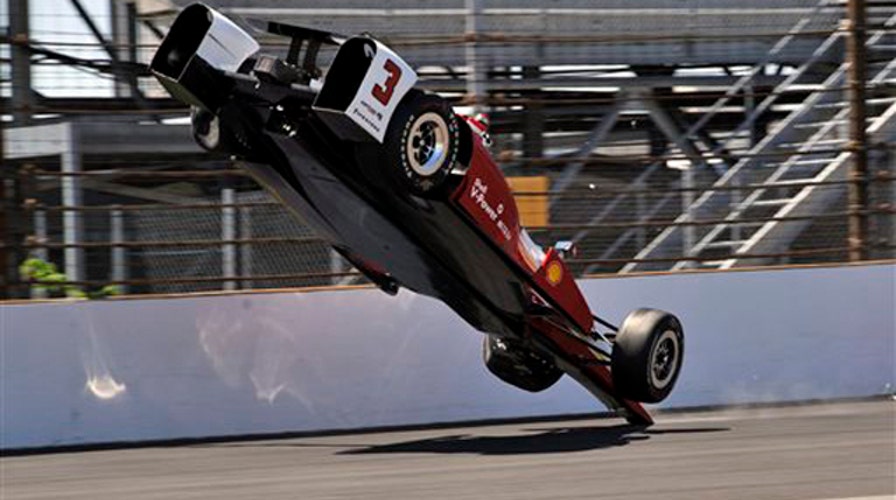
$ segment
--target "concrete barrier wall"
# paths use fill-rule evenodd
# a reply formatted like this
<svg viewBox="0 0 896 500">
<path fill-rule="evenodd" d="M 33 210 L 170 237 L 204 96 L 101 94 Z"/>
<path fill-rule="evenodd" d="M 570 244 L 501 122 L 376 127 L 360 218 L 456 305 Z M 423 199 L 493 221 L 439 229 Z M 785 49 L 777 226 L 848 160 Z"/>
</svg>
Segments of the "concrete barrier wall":
<svg viewBox="0 0 896 500">
<path fill-rule="evenodd" d="M 299 292 L 158 299 L 0 305 L 2 405 L 2 448 L 10 448 L 400 425 L 489 418 L 586 413 L 603 409 L 582 389 L 567 379 L 548 391 L 534 395 L 506 386 L 488 374 L 481 362 L 481 338 L 441 303 L 405 292 L 393 298 L 375 290 Z M 687 336 L 685 367 L 676 390 L 663 405 L 670 407 L 871 395 L 893 391 L 894 360 L 896 265 L 599 279 L 581 281 L 591 305 L 603 315 L 620 321 L 629 310 L 643 305 L 671 310 L 682 318 Z"/>
</svg>

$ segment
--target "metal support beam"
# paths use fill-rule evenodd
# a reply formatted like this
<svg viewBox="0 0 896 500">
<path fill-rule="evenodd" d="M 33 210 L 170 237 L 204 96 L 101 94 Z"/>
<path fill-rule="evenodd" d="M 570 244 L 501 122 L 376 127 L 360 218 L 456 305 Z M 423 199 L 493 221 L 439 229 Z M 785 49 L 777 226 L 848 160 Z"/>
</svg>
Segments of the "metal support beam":
<svg viewBox="0 0 896 500">
<path fill-rule="evenodd" d="M 688 137 L 680 130 L 672 116 L 651 96 L 641 95 L 638 100 L 647 112 L 650 114 L 651 118 L 663 134 L 680 149 L 685 156 L 690 160 L 695 168 L 699 168 L 703 166 L 704 162 L 703 155 Z"/>
<path fill-rule="evenodd" d="M 33 172 L 34 166 L 30 164 L 25 164 L 17 169 L 16 173 L 5 180 L 5 184 L 7 200 L 6 210 L 7 224 L 6 231 L 2 236 L 9 246 L 7 248 L 6 275 L 9 286 L 20 281 L 18 266 L 29 256 L 24 243 L 34 232 L 30 201 L 35 195 Z M 14 288 L 9 288 L 7 298 L 26 297 L 27 291 L 19 292 Z M 5 164 L 5 174 L 13 174 L 11 166 Z M 9 147 L 4 147 L 4 155 L 8 155 Z M 4 161 L 8 160 L 7 156 L 2 156 Z"/>
<path fill-rule="evenodd" d="M 72 5 L 79 14 L 84 22 L 95 38 L 100 44 L 111 58 L 117 62 L 120 60 L 118 56 L 118 51 L 113 44 L 108 41 L 102 33 L 87 10 L 83 6 L 79 0 L 69 0 Z"/>
<path fill-rule="evenodd" d="M 84 281 L 85 277 L 84 268 L 84 249 L 76 246 L 83 241 L 83 235 L 84 231 L 82 213 L 78 210 L 63 211 L 63 239 L 66 246 L 64 250 L 65 274 L 69 281 Z M 81 159 L 75 127 L 67 127 L 66 145 L 61 156 L 61 171 L 65 174 L 79 174 L 82 170 Z M 66 207 L 80 208 L 83 204 L 83 189 L 81 175 L 64 175 L 61 179 L 62 205 Z"/>
<path fill-rule="evenodd" d="M 250 241 L 252 237 L 252 209 L 247 207 L 243 207 L 239 209 L 239 238 L 246 243 L 241 244 L 239 249 L 240 259 L 240 274 L 244 277 L 248 277 L 253 275 L 253 260 L 254 258 L 253 245 Z M 242 281 L 241 288 L 248 289 L 254 288 L 254 281 Z"/>
<path fill-rule="evenodd" d="M 692 142 L 679 128 L 670 114 L 653 98 L 646 97 L 641 100 L 653 120 L 661 131 L 689 158 L 691 165 L 681 170 L 681 186 L 684 191 L 682 197 L 682 214 L 688 220 L 693 219 L 692 208 L 695 197 L 693 189 L 695 188 L 695 173 L 697 169 L 701 169 L 705 166 L 702 154 Z M 682 255 L 688 255 L 691 249 L 696 242 L 696 226 L 687 226 L 683 228 L 682 249 Z"/>
<path fill-rule="evenodd" d="M 42 245 L 47 244 L 48 238 L 48 226 L 46 210 L 40 209 L 35 209 L 33 215 L 33 243 L 36 245 L 31 252 L 33 256 L 45 261 L 49 261 L 49 251 L 47 247 Z"/>
<path fill-rule="evenodd" d="M 0 238 L 3 238 L 0 242 L 0 300 L 10 297 L 10 290 L 9 285 L 14 279 L 13 269 L 9 247 L 13 244 L 10 235 L 8 220 L 8 215 L 11 211 L 11 204 L 9 201 L 12 197 L 11 189 L 12 183 L 6 179 L 0 178 Z"/>
<path fill-rule="evenodd" d="M 237 277 L 237 250 L 236 246 L 233 242 L 236 238 L 236 209 L 232 206 L 235 203 L 234 188 L 226 188 L 221 190 L 221 202 L 224 206 L 221 210 L 221 237 L 224 242 L 221 247 L 222 253 L 222 278 L 233 278 Z M 223 290 L 235 290 L 237 287 L 236 281 L 230 280 L 223 282 Z"/>
<path fill-rule="evenodd" d="M 121 245 L 125 240 L 125 215 L 123 210 L 119 209 L 114 209 L 110 211 L 110 233 L 111 255 L 110 263 L 111 271 L 111 281 L 118 282 L 122 282 L 126 281 L 128 277 L 127 248 Z M 127 285 L 118 285 L 118 289 L 123 293 L 128 293 Z"/>
<path fill-rule="evenodd" d="M 487 67 L 479 50 L 479 42 L 478 38 L 481 32 L 481 19 L 483 8 L 483 0 L 465 0 L 466 14 L 466 34 L 467 42 L 465 48 L 466 63 L 469 68 L 467 79 L 467 93 L 475 112 L 480 112 L 484 111 L 483 101 L 487 95 Z"/>
<path fill-rule="evenodd" d="M 866 83 L 867 79 L 866 52 L 866 0 L 848 0 L 848 35 L 847 43 L 848 85 L 850 112 L 850 140 L 849 147 L 852 162 L 849 174 L 849 234 L 848 241 L 850 261 L 864 260 L 868 257 L 867 246 L 869 235 L 869 218 L 866 212 L 869 206 L 868 165 L 868 157 L 866 127 Z"/>
<path fill-rule="evenodd" d="M 641 221 L 645 219 L 645 213 L 647 213 L 647 202 L 645 192 L 647 190 L 648 186 L 643 183 L 638 183 L 631 185 L 638 191 L 635 197 L 636 220 Z M 641 226 L 641 227 L 636 228 L 636 240 L 635 240 L 637 248 L 643 248 L 647 241 L 646 227 Z"/>
<path fill-rule="evenodd" d="M 34 210 L 33 219 L 33 229 L 34 227 L 33 242 L 37 245 L 31 252 L 32 256 L 49 263 L 49 253 L 47 247 L 38 245 L 45 244 L 48 240 L 47 215 L 45 210 Z M 45 298 L 49 296 L 46 290 L 32 285 L 30 292 L 30 298 Z"/>
<path fill-rule="evenodd" d="M 682 209 L 682 213 L 689 221 L 695 218 L 692 212 L 695 199 L 695 189 L 696 185 L 695 178 L 695 169 L 693 165 L 689 168 L 686 168 L 681 171 L 681 177 L 682 197 L 681 203 Z M 683 228 L 682 251 L 682 255 L 689 255 L 697 241 L 697 230 L 696 226 L 688 225 Z M 693 262 L 688 260 L 686 266 L 690 266 Z"/>
<path fill-rule="evenodd" d="M 537 158 L 543 156 L 544 152 L 544 121 L 543 104 L 540 102 L 533 102 L 527 105 L 525 114 L 523 118 L 523 135 L 522 148 L 523 156 L 529 158 Z M 523 80 L 538 81 L 542 75 L 539 66 L 527 66 L 522 69 Z"/>
<path fill-rule="evenodd" d="M 12 43 L 10 47 L 12 62 L 11 66 L 12 88 L 12 112 L 14 123 L 18 125 L 27 125 L 31 118 L 31 111 L 33 107 L 33 101 L 31 85 L 31 57 L 27 45 L 30 39 L 29 12 L 29 1 L 20 0 L 8 2 L 9 30 Z"/>
<path fill-rule="evenodd" d="M 16 280 L 14 263 L 12 257 L 13 253 L 10 249 L 14 244 L 14 238 L 11 226 L 10 214 L 14 212 L 14 202 L 15 196 L 13 179 L 7 178 L 4 174 L 9 171 L 5 164 L 4 135 L 5 128 L 0 126 L 0 161 L 4 162 L 0 164 L 0 300 L 11 297 L 11 291 L 10 284 Z"/>
<path fill-rule="evenodd" d="M 619 118 L 622 106 L 618 100 L 603 117 L 594 129 L 593 128 L 586 140 L 574 155 L 574 160 L 582 160 L 588 157 L 592 152 L 606 137 L 612 130 Z M 574 181 L 584 166 L 583 161 L 574 161 L 566 165 L 564 170 L 555 181 L 551 189 L 554 194 L 559 194 L 566 190 Z M 554 204 L 556 197 L 551 200 L 550 204 Z"/>
<path fill-rule="evenodd" d="M 690 136 L 695 132 L 703 128 L 726 104 L 759 76 L 766 66 L 774 60 L 806 27 L 810 26 L 813 18 L 823 9 L 833 2 L 833 0 L 819 0 L 814 7 L 803 16 L 797 20 L 796 24 L 792 26 L 785 36 L 778 40 L 769 50 L 767 54 L 733 85 L 727 89 L 724 97 L 716 102 L 710 109 L 706 111 L 700 119 L 689 128 L 686 135 Z M 756 117 L 752 114 L 746 119 L 745 124 L 752 126 L 752 121 Z"/>
<path fill-rule="evenodd" d="M 137 61 L 137 11 L 135 2 L 121 2 L 117 0 L 110 0 L 110 10 L 112 18 L 112 35 L 113 47 L 119 60 L 128 63 L 133 63 Z M 115 90 L 117 97 L 134 97 L 132 89 L 137 88 L 136 76 L 132 75 L 120 75 L 116 81 Z"/>
<path fill-rule="evenodd" d="M 149 29 L 152 34 L 159 40 L 164 40 L 165 34 L 162 30 L 157 27 L 153 21 L 147 19 L 142 21 L 142 25 L 148 29 Z"/>
<path fill-rule="evenodd" d="M 750 121 L 751 125 L 749 130 L 750 144 L 751 148 L 756 146 L 761 141 L 763 134 L 763 128 L 756 119 L 750 120 L 750 117 L 753 116 L 757 106 L 755 89 L 753 85 L 746 85 L 743 91 L 744 95 L 744 109 L 745 121 Z"/>
<path fill-rule="evenodd" d="M 896 144 L 891 143 L 885 146 L 882 159 L 885 163 L 886 170 L 892 180 L 888 184 L 890 185 L 883 190 L 887 195 L 886 203 L 892 208 L 896 208 Z M 892 258 L 896 253 L 892 248 L 896 243 L 896 215 L 890 214 L 887 221 L 884 221 L 883 236 L 886 242 L 891 248 L 885 254 L 887 258 Z"/>
<path fill-rule="evenodd" d="M 754 148 L 762 139 L 761 128 L 758 124 L 758 120 L 749 120 L 756 108 L 756 97 L 753 85 L 746 85 L 743 90 L 744 96 L 744 107 L 745 121 L 751 122 L 749 135 L 750 141 L 750 149 Z M 729 205 L 733 211 L 743 201 L 744 193 L 740 190 L 735 190 L 730 193 Z M 735 241 L 741 241 L 743 238 L 743 229 L 742 225 L 736 224 L 729 228 L 731 235 L 730 240 Z M 742 184 L 742 173 L 736 173 L 731 179 L 731 186 L 738 186 Z"/>
<path fill-rule="evenodd" d="M 77 11 L 88 28 L 96 39 L 104 49 L 118 69 L 122 68 L 121 62 L 122 58 L 119 57 L 119 53 L 114 44 L 110 43 L 104 36 L 89 13 L 83 6 L 79 0 L 69 0 L 72 5 Z M 130 72 L 120 71 L 116 71 L 117 77 L 125 80 L 130 88 L 131 94 L 140 105 L 142 109 L 144 106 L 144 95 L 137 84 L 137 80 Z"/>
</svg>

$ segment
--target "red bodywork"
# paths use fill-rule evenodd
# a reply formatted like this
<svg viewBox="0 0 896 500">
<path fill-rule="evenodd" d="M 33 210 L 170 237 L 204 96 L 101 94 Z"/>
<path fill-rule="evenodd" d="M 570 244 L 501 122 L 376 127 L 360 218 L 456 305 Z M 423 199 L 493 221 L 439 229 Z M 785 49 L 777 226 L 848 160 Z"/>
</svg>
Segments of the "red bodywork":
<svg viewBox="0 0 896 500">
<path fill-rule="evenodd" d="M 450 198 L 462 213 L 509 258 L 518 271 L 526 275 L 532 302 L 549 306 L 555 314 L 549 316 L 533 315 L 528 318 L 527 325 L 531 330 L 546 337 L 563 351 L 566 358 L 587 381 L 591 382 L 604 394 L 599 396 L 609 396 L 622 407 L 629 411 L 636 420 L 648 425 L 654 422 L 640 403 L 616 397 L 610 372 L 603 355 L 588 347 L 584 339 L 594 328 L 594 317 L 572 274 L 568 270 L 560 255 L 552 248 L 545 252 L 542 262 L 534 262 L 526 249 L 518 212 L 512 193 L 502 173 L 478 137 L 474 136 L 471 162 L 462 182 Z"/>
<path fill-rule="evenodd" d="M 583 332 L 590 332 L 593 324 L 592 312 L 562 260 L 554 249 L 549 249 L 541 262 L 533 262 L 531 256 L 527 255 L 523 240 L 518 211 L 511 191 L 503 175 L 489 153 L 476 137 L 470 165 L 462 183 L 451 198 L 503 252 L 512 259 L 518 268 L 528 274 L 540 293 L 568 319 Z"/>
</svg>

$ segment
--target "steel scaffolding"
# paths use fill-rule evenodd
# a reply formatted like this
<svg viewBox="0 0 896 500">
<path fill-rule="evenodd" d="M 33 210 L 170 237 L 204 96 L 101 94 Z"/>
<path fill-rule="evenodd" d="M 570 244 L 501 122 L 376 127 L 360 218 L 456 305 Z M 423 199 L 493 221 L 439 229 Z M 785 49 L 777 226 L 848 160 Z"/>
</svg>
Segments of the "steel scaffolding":
<svg viewBox="0 0 896 500">
<path fill-rule="evenodd" d="M 490 113 L 496 156 L 509 176 L 546 176 L 551 188 L 545 192 L 518 192 L 517 197 L 547 196 L 548 226 L 529 228 L 536 239 L 546 245 L 559 238 L 576 240 L 581 251 L 570 263 L 578 273 L 654 271 L 894 257 L 894 168 L 896 124 L 896 14 L 888 1 L 790 0 L 630 0 L 537 2 L 526 0 L 385 0 L 377 4 L 355 0 L 324 7 L 296 0 L 221 0 L 206 2 L 237 18 L 270 18 L 345 33 L 370 32 L 391 44 L 419 70 L 423 87 L 445 94 L 464 113 L 476 108 Z M 210 158 L 195 146 L 183 121 L 188 111 L 155 83 L 144 66 L 184 0 L 110 0 L 107 17 L 94 15 L 87 0 L 65 0 L 71 13 L 68 25 L 93 38 L 91 42 L 68 42 L 56 32 L 32 32 L 27 2 L 10 2 L 3 94 L 3 251 L 5 296 L 30 294 L 15 270 L 27 254 L 58 262 L 71 282 L 85 287 L 114 282 L 136 293 L 359 282 L 360 277 L 224 158 Z M 35 70 L 65 66 L 113 80 L 111 95 L 98 95 L 56 80 L 52 94 L 36 90 Z M 277 53 L 287 50 L 282 40 L 262 37 L 265 50 Z M 100 58 L 79 55 L 86 48 L 102 51 Z"/>
</svg>

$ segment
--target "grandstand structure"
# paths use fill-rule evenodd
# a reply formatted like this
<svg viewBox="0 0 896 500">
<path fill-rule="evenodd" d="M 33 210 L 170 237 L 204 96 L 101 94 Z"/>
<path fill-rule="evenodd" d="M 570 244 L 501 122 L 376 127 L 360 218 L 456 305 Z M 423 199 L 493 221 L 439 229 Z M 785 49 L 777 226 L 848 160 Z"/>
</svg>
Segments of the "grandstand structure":
<svg viewBox="0 0 896 500">
<path fill-rule="evenodd" d="M 347 34 L 370 33 L 391 45 L 420 72 L 422 86 L 450 98 L 461 112 L 479 109 L 490 114 L 497 158 L 508 175 L 546 178 L 547 190 L 517 192 L 519 199 L 538 198 L 544 214 L 530 231 L 544 245 L 563 238 L 577 242 L 580 252 L 571 263 L 578 273 L 665 271 L 893 257 L 896 246 L 896 148 L 896 4 L 887 0 L 538 0 L 347 0 L 324 6 L 305 0 L 206 0 L 209 5 L 241 20 L 270 19 Z M 77 15 L 70 21 L 92 36 L 93 57 L 84 57 L 49 35 L 29 34 L 28 13 L 13 5 L 8 12 L 8 80 L 4 81 L 4 260 L 6 295 L 40 294 L 17 277 L 16 265 L 30 254 L 59 264 L 71 282 L 89 287 L 114 281 L 135 293 L 354 283 L 362 279 L 225 158 L 212 158 L 193 145 L 184 107 L 166 94 L 145 71 L 145 65 L 179 8 L 191 3 L 183 0 L 112 0 L 106 16 L 91 15 L 83 0 L 66 0 Z M 62 81 L 54 93 L 36 91 L 31 69 L 47 63 L 97 73 L 113 82 L 104 96 L 66 90 Z M 288 41 L 267 35 L 261 37 L 265 51 L 285 54 Z"/>
</svg>

